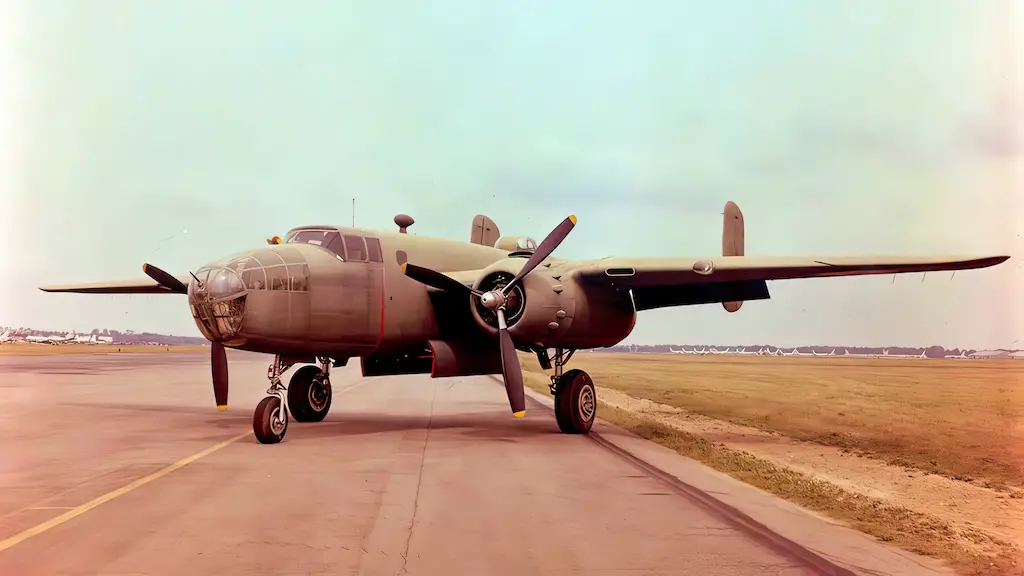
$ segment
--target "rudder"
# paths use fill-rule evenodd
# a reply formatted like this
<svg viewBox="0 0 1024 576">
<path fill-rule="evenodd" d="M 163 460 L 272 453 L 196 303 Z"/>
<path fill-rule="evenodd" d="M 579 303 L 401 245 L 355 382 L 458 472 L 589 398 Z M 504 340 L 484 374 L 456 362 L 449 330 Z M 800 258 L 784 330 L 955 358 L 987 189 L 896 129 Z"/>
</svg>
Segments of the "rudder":
<svg viewBox="0 0 1024 576">
<path fill-rule="evenodd" d="M 722 256 L 744 256 L 744 222 L 743 215 L 738 206 L 733 201 L 727 201 L 723 213 Z M 722 302 L 724 309 L 729 312 L 737 312 L 742 305 L 743 301 Z"/>
</svg>

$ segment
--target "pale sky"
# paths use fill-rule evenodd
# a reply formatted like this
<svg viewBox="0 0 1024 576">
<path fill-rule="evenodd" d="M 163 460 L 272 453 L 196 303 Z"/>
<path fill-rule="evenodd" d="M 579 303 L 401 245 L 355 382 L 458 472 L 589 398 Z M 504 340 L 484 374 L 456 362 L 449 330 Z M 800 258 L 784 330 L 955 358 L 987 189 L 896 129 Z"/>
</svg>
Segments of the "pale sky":
<svg viewBox="0 0 1024 576">
<path fill-rule="evenodd" d="M 923 345 L 1024 348 L 1024 244 L 1021 239 L 1024 179 L 1024 61 L 1013 37 L 1024 33 L 1024 9 L 1015 1 L 913 0 L 693 1 L 433 2 L 106 1 L 0 0 L 0 188 L 4 209 L 0 324 L 66 330 L 100 327 L 198 335 L 184 297 L 44 294 L 38 285 L 139 277 L 145 261 L 180 274 L 227 253 L 261 245 L 265 238 L 302 224 L 349 224 L 354 196 L 358 225 L 392 230 L 395 213 L 410 213 L 415 233 L 467 240 L 473 215 L 488 213 L 505 233 L 542 237 L 570 212 L 580 223 L 556 254 L 570 258 L 614 256 L 712 256 L 720 253 L 722 205 L 732 199 L 745 211 L 747 255 L 1007 253 L 1015 258 L 994 269 L 941 274 L 804 280 L 769 283 L 772 300 L 748 303 L 734 315 L 715 305 L 644 312 L 627 343 Z"/>
</svg>

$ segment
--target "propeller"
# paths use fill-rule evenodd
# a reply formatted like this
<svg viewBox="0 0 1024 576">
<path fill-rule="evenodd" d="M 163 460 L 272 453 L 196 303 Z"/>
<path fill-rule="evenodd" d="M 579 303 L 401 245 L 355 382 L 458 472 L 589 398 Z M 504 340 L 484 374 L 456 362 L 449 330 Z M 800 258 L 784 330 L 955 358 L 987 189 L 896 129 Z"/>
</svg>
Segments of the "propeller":
<svg viewBox="0 0 1024 576">
<path fill-rule="evenodd" d="M 211 353 L 211 364 L 214 395 L 218 410 L 226 410 L 228 395 L 228 367 L 225 348 L 222 342 L 212 342 Z M 144 273 L 162 286 L 175 293 L 187 294 L 187 286 L 179 280 L 165 271 L 146 262 L 142 267 Z"/>
<path fill-rule="evenodd" d="M 406 263 L 402 265 L 403 272 L 409 277 L 431 287 L 450 292 L 476 295 L 485 307 L 495 312 L 498 320 L 499 342 L 502 363 L 504 383 L 513 415 L 518 418 L 525 416 L 525 396 L 522 370 L 514 343 L 508 331 L 505 314 L 507 296 L 519 283 L 554 251 L 572 230 L 577 221 L 575 215 L 570 215 L 548 234 L 520 270 L 508 284 L 497 290 L 492 290 L 485 293 L 469 288 L 452 278 L 434 270 Z"/>
<path fill-rule="evenodd" d="M 144 263 L 142 269 L 145 274 L 162 286 L 173 292 L 183 294 L 187 294 L 187 286 L 179 280 L 165 271 L 148 263 Z"/>
<path fill-rule="evenodd" d="M 446 292 L 473 294 L 479 296 L 483 293 L 466 286 L 460 282 L 448 276 L 430 269 L 407 263 L 403 263 L 401 267 L 405 275 L 424 284 Z"/>
<path fill-rule="evenodd" d="M 214 394 L 218 410 L 226 410 L 228 397 L 228 367 L 225 348 L 222 342 L 212 342 L 211 353 L 211 359 L 212 375 Z"/>
</svg>

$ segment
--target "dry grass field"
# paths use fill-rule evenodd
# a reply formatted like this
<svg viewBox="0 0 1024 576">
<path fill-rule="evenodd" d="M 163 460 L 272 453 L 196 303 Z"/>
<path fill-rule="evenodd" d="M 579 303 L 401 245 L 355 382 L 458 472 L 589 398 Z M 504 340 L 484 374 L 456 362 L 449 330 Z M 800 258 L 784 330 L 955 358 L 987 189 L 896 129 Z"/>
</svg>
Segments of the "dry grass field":
<svg viewBox="0 0 1024 576">
<path fill-rule="evenodd" d="M 119 354 L 196 353 L 209 353 L 209 348 L 204 346 L 160 346 L 138 345 L 107 345 L 65 344 L 55 345 L 24 343 L 2 343 L 0 347 L 0 356 L 25 356 L 79 354 Z"/>
<path fill-rule="evenodd" d="M 599 389 L 600 417 L 767 491 L 834 518 L 897 546 L 946 560 L 962 574 L 1022 574 L 1024 458 L 1024 362 L 1013 361 L 655 355 L 578 353 L 569 365 L 591 373 Z M 546 393 L 546 382 L 534 357 L 521 355 L 529 386 Z"/>
<path fill-rule="evenodd" d="M 964 480 L 979 480 L 992 486 L 1009 485 L 1024 487 L 1024 362 L 1000 360 L 742 357 L 579 353 L 569 366 L 584 369 L 594 377 L 595 384 L 725 421 L 741 424 L 799 439 L 860 452 L 893 463 Z M 538 370 L 536 359 L 524 359 L 524 368 Z"/>
</svg>

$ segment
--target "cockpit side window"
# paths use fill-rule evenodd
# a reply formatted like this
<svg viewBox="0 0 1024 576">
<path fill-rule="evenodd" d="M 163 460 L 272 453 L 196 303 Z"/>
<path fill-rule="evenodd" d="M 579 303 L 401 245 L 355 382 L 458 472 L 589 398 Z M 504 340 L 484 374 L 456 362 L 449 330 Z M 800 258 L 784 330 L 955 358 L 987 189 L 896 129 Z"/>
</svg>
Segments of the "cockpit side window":
<svg viewBox="0 0 1024 576">
<path fill-rule="evenodd" d="M 368 259 L 370 262 L 381 263 L 383 262 L 380 242 L 378 238 L 367 237 L 366 242 Z"/>
<path fill-rule="evenodd" d="M 337 232 L 330 232 L 326 235 L 324 247 L 328 250 L 339 256 L 344 260 L 346 257 L 345 246 L 340 234 Z"/>
<path fill-rule="evenodd" d="M 359 261 L 363 262 L 367 261 L 367 253 L 366 244 L 362 236 L 346 235 L 344 237 L 345 245 L 348 256 L 348 261 Z"/>
</svg>

